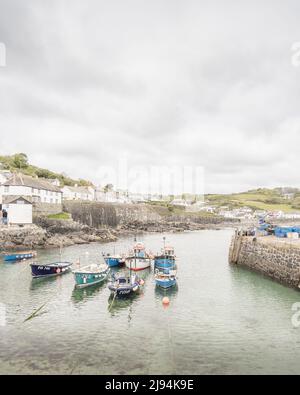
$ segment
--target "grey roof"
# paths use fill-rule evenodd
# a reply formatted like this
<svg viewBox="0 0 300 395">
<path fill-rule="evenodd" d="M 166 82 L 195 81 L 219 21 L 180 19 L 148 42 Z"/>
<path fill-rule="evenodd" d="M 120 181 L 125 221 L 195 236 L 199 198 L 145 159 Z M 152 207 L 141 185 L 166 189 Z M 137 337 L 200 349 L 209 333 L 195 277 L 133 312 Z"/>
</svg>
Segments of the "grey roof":
<svg viewBox="0 0 300 395">
<path fill-rule="evenodd" d="M 18 173 L 20 174 L 12 174 L 14 175 L 2 184 L 2 185 L 7 186 L 25 186 L 33 188 L 51 191 L 56 192 L 61 192 L 60 188 L 57 187 L 44 179 L 34 178 L 30 176 L 25 175 Z"/>
<path fill-rule="evenodd" d="M 93 188 L 91 189 L 96 190 L 92 187 L 82 186 L 75 187 L 71 186 L 65 186 L 66 189 L 67 187 L 70 191 L 80 193 L 91 193 L 91 190 L 88 188 Z"/>
<path fill-rule="evenodd" d="M 15 195 L 4 195 L 2 201 L 3 199 L 3 204 L 10 204 L 18 200 L 22 199 L 31 204 L 32 204 L 31 198 L 27 196 Z"/>
</svg>

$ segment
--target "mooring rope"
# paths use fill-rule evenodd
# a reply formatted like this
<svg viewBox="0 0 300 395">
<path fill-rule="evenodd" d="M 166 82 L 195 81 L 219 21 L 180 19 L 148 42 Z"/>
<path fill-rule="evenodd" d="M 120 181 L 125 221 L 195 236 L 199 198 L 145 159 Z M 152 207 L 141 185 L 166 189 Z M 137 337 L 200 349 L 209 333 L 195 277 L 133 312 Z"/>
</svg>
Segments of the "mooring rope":
<svg viewBox="0 0 300 395">
<path fill-rule="evenodd" d="M 114 294 L 113 300 L 112 301 L 108 308 L 108 311 L 110 311 L 110 309 L 111 309 L 116 297 L 117 293 L 117 291 L 115 291 Z"/>
</svg>

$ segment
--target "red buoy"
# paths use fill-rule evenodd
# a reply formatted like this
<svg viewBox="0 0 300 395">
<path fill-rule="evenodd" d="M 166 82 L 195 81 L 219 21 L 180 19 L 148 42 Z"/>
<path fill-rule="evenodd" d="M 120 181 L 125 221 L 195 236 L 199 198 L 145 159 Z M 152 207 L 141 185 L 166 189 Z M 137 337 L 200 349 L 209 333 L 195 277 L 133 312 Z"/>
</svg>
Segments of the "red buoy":
<svg viewBox="0 0 300 395">
<path fill-rule="evenodd" d="M 163 305 L 167 306 L 168 305 L 170 304 L 170 301 L 168 297 L 164 297 L 162 301 Z"/>
</svg>

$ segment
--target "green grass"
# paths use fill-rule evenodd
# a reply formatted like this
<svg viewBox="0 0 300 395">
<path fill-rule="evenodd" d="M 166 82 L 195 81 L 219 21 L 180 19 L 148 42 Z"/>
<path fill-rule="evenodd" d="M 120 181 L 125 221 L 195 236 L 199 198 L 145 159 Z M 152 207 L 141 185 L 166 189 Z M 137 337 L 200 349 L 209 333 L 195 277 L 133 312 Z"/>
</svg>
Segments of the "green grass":
<svg viewBox="0 0 300 395">
<path fill-rule="evenodd" d="M 67 220 L 71 219 L 71 217 L 69 213 L 61 212 L 63 213 L 56 214 L 52 214 L 47 216 L 48 219 L 65 220 Z"/>
<path fill-rule="evenodd" d="M 243 207 L 247 206 L 255 210 L 280 211 L 288 213 L 294 212 L 295 213 L 300 212 L 299 208 L 295 207 L 295 204 L 298 203 L 299 198 L 295 197 L 295 199 L 291 200 L 286 200 L 282 197 L 277 189 L 259 189 L 257 190 L 240 193 L 225 195 L 206 195 L 206 201 L 210 204 L 219 207 L 223 206 L 227 206 L 231 209 Z"/>
</svg>

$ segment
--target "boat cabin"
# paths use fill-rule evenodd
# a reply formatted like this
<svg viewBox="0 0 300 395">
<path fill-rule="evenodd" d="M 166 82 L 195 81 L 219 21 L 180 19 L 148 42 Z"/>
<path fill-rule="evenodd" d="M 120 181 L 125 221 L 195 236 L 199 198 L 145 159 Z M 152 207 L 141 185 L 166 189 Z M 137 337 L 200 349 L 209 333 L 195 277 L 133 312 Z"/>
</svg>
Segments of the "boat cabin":
<svg viewBox="0 0 300 395">
<path fill-rule="evenodd" d="M 168 246 L 164 247 L 163 251 L 164 255 L 169 256 L 174 256 L 175 252 L 174 254 L 174 248 L 171 246 Z"/>
</svg>

